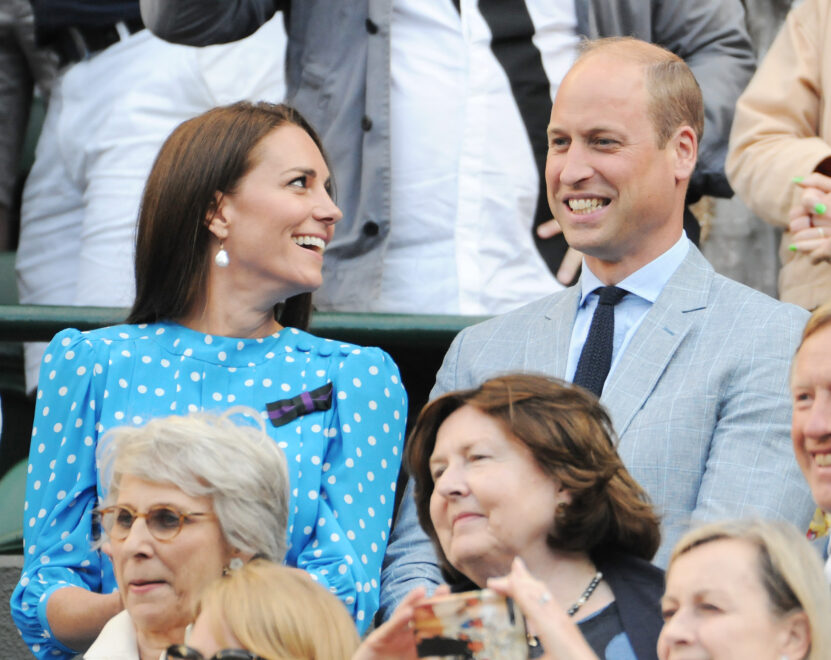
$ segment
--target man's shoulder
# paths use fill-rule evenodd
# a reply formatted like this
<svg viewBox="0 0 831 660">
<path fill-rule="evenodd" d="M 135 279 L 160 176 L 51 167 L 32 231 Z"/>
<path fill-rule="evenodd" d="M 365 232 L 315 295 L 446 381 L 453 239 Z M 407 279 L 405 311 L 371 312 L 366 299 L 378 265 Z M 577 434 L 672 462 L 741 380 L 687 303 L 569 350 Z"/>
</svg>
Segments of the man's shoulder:
<svg viewBox="0 0 831 660">
<path fill-rule="evenodd" d="M 710 302 L 714 309 L 730 314 L 732 321 L 737 324 L 765 322 L 795 324 L 802 328 L 810 315 L 808 311 L 795 305 L 777 300 L 762 292 L 722 275 L 716 273 L 713 279 L 710 294 Z"/>
</svg>

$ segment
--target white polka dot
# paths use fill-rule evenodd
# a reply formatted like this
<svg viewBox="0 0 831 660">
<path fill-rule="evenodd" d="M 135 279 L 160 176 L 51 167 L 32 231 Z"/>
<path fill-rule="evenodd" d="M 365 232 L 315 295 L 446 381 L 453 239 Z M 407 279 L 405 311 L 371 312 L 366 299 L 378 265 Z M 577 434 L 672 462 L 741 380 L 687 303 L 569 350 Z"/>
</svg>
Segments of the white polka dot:
<svg viewBox="0 0 831 660">
<path fill-rule="evenodd" d="M 218 392 L 214 392 L 212 396 L 213 400 L 217 401 L 218 402 L 222 400 L 222 394 Z"/>
<path fill-rule="evenodd" d="M 384 431 L 384 432 L 389 433 L 389 425 L 386 423 L 384 423 L 382 427 Z"/>
<path fill-rule="evenodd" d="M 114 414 L 114 418 L 117 420 L 123 420 L 124 416 L 124 412 L 122 411 L 116 411 Z"/>
<path fill-rule="evenodd" d="M 74 351 L 70 350 L 66 352 L 64 356 L 66 360 L 70 360 L 74 359 L 75 355 Z"/>
<path fill-rule="evenodd" d="M 367 473 L 367 479 L 370 481 L 374 481 L 375 477 L 373 471 L 372 473 L 371 471 Z"/>
<path fill-rule="evenodd" d="M 345 503 L 350 504 L 352 504 L 353 500 L 352 496 L 348 494 L 346 494 L 345 496 L 344 494 L 344 499 Z"/>
<path fill-rule="evenodd" d="M 53 426 L 53 430 L 55 433 L 59 433 L 62 429 L 62 425 L 61 423 L 57 423 Z"/>
<path fill-rule="evenodd" d="M 317 499 L 319 494 L 318 491 L 312 490 L 308 492 L 308 495 L 309 499 L 313 500 Z"/>
<path fill-rule="evenodd" d="M 229 394 L 227 397 L 227 401 L 229 402 L 233 402 L 237 399 L 236 398 L 234 394 Z"/>
<path fill-rule="evenodd" d="M 165 392 L 164 388 L 158 387 L 154 390 L 155 395 L 160 397 L 164 396 Z"/>
<path fill-rule="evenodd" d="M 367 441 L 369 445 L 374 446 L 376 445 L 377 441 L 377 439 L 373 436 L 368 436 Z"/>
<path fill-rule="evenodd" d="M 213 340 L 213 337 L 210 335 L 206 335 L 204 338 L 204 343 L 209 345 L 212 344 Z"/>
<path fill-rule="evenodd" d="M 348 424 L 343 424 L 342 429 L 344 433 L 350 433 L 351 431 L 351 426 Z"/>
<path fill-rule="evenodd" d="M 281 389 L 286 392 L 290 391 L 291 388 L 289 384 L 288 383 L 285 383 L 281 384 Z"/>
<path fill-rule="evenodd" d="M 345 400 L 347 397 L 347 395 L 345 391 L 342 390 L 338 392 L 338 399 L 341 400 Z"/>
<path fill-rule="evenodd" d="M 137 415 L 132 418 L 132 420 L 133 424 L 137 425 L 141 425 L 142 423 L 142 417 Z"/>
<path fill-rule="evenodd" d="M 40 560 L 42 564 L 48 564 L 50 561 L 50 557 L 45 555 L 43 556 L 42 556 Z"/>
<path fill-rule="evenodd" d="M 189 357 L 193 354 L 193 350 L 191 348 L 187 348 L 183 353 L 183 355 Z"/>
<path fill-rule="evenodd" d="M 190 379 L 194 382 L 198 382 L 200 379 L 200 374 L 195 371 L 190 374 Z"/>
<path fill-rule="evenodd" d="M 38 446 L 38 453 L 43 453 L 45 449 L 45 445 L 44 443 L 40 443 Z"/>
<path fill-rule="evenodd" d="M 40 509 L 38 513 L 38 518 L 41 519 L 45 517 L 47 513 L 45 509 Z M 64 498 L 60 497 L 60 492 L 58 498 L 58 499 L 62 499 Z"/>
<path fill-rule="evenodd" d="M 265 378 L 264 380 L 263 378 L 262 385 L 265 387 L 271 387 L 272 383 L 271 379 L 267 378 Z"/>
<path fill-rule="evenodd" d="M 41 486 L 41 482 L 40 480 L 36 480 L 33 485 L 34 490 L 39 490 Z"/>
<path fill-rule="evenodd" d="M 246 379 L 248 380 L 244 381 L 244 385 L 247 387 L 250 387 L 254 385 L 254 383 L 253 379 Z"/>
<path fill-rule="evenodd" d="M 70 454 L 67 458 L 67 463 L 70 464 L 74 464 L 76 460 L 76 456 L 74 454 Z"/>
<path fill-rule="evenodd" d="M 336 533 L 332 533 L 330 536 L 330 540 L 333 542 L 339 542 L 340 538 L 340 536 Z"/>
<path fill-rule="evenodd" d="M 63 548 L 65 552 L 71 552 L 73 549 L 73 545 L 68 543 L 64 545 Z"/>
<path fill-rule="evenodd" d="M 137 391 L 142 394 L 146 393 L 147 391 L 147 387 L 144 385 L 140 385 L 137 387 Z"/>
<path fill-rule="evenodd" d="M 170 366 L 170 364 L 169 360 L 165 359 L 161 359 L 160 364 L 164 367 L 166 368 Z"/>
<path fill-rule="evenodd" d="M 342 575 L 346 574 L 348 570 L 347 566 L 343 564 L 341 564 L 338 568 L 338 572 Z"/>
<path fill-rule="evenodd" d="M 361 380 L 356 377 L 352 379 L 353 386 L 355 386 L 356 388 L 360 388 L 361 386 Z"/>
<path fill-rule="evenodd" d="M 68 390 L 69 389 L 65 386 L 61 386 L 63 387 L 59 388 L 58 392 L 60 396 L 64 396 L 67 394 Z"/>
<path fill-rule="evenodd" d="M 42 411 L 42 415 L 45 416 L 43 417 L 48 416 L 50 409 L 48 406 L 44 406 L 43 410 Z"/>
<path fill-rule="evenodd" d="M 360 423 L 361 421 L 361 417 L 359 413 L 355 412 L 353 415 L 353 418 L 356 423 Z"/>
<path fill-rule="evenodd" d="M 354 460 L 351 458 L 347 458 L 345 462 L 345 464 L 347 467 L 352 468 L 354 465 Z"/>
<path fill-rule="evenodd" d="M 225 351 L 220 351 L 217 356 L 219 360 L 223 361 L 226 360 L 227 356 L 227 355 Z"/>
<path fill-rule="evenodd" d="M 122 378 L 120 379 L 119 379 L 118 383 L 121 388 L 126 388 L 128 385 L 126 379 Z"/>
<path fill-rule="evenodd" d="M 369 401 L 368 406 L 371 410 L 376 410 L 378 406 L 377 402 L 373 401 L 375 400 L 370 400 L 372 401 Z"/>
<path fill-rule="evenodd" d="M 398 378 L 394 375 L 392 375 L 390 380 L 391 380 L 392 383 L 397 384 L 399 383 Z"/>
</svg>

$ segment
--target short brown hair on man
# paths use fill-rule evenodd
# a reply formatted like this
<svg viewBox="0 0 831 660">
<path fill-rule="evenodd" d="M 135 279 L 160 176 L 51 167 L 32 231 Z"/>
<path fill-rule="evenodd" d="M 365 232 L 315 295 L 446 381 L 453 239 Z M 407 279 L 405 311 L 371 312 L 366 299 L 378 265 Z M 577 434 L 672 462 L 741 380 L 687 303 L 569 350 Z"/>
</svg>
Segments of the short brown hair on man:
<svg viewBox="0 0 831 660">
<path fill-rule="evenodd" d="M 648 112 L 657 136 L 659 148 L 663 148 L 677 128 L 686 125 L 693 129 L 700 144 L 704 128 L 704 108 L 701 90 L 690 68 L 680 57 L 662 47 L 630 37 L 609 37 L 600 39 L 582 41 L 575 67 L 584 59 L 599 54 L 606 54 L 632 61 L 644 67 L 646 89 L 648 94 Z"/>
<path fill-rule="evenodd" d="M 140 208 L 137 233 L 135 261 L 136 296 L 127 323 L 147 323 L 178 318 L 190 312 L 205 292 L 209 258 L 209 219 L 216 206 L 218 194 L 232 194 L 243 177 L 256 165 L 259 154 L 257 147 L 268 134 L 284 125 L 296 125 L 308 134 L 326 159 L 321 140 L 302 115 L 289 106 L 260 102 L 255 104 L 246 101 L 212 109 L 179 125 L 163 144 L 148 177 Z M 306 329 L 311 311 L 311 294 L 305 293 L 293 297 L 275 307 L 275 317 L 283 324 Z"/>
<path fill-rule="evenodd" d="M 430 501 L 434 488 L 429 462 L 439 428 L 452 413 L 464 406 L 470 406 L 498 421 L 510 437 L 529 449 L 539 468 L 571 493 L 571 502 L 553 511 L 553 524 L 546 539 L 549 547 L 556 550 L 586 552 L 595 558 L 620 552 L 651 560 L 660 543 L 659 521 L 645 492 L 625 468 L 615 448 L 613 428 L 609 416 L 596 398 L 585 390 L 545 376 L 518 374 L 490 379 L 477 388 L 449 393 L 430 402 L 421 412 L 407 442 L 405 461 L 415 483 L 415 500 L 420 523 L 432 540 L 445 573 L 453 581 L 466 577 L 450 565 L 440 546 L 430 515 Z"/>
</svg>

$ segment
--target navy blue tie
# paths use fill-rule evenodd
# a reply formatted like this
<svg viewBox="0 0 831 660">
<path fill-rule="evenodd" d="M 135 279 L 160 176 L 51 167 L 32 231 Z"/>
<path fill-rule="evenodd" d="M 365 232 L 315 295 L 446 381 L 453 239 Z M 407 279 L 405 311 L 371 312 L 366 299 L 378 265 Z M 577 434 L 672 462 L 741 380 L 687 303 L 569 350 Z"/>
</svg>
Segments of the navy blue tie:
<svg viewBox="0 0 831 660">
<path fill-rule="evenodd" d="M 578 362 L 573 383 L 593 392 L 599 399 L 611 366 L 614 332 L 614 306 L 629 292 L 615 286 L 606 286 L 595 289 L 593 293 L 599 295 L 599 301 L 593 316 L 590 328 Z"/>
</svg>

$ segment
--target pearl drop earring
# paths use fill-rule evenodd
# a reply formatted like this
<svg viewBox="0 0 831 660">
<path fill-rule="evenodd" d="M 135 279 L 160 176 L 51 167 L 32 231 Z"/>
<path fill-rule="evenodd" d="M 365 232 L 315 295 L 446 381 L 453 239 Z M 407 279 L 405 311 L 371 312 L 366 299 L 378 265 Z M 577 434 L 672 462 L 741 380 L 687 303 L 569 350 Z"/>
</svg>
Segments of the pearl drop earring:
<svg viewBox="0 0 831 660">
<path fill-rule="evenodd" d="M 221 268 L 226 268 L 229 264 L 229 256 L 227 252 L 224 248 L 224 244 L 222 240 L 220 240 L 220 248 L 215 256 L 214 261 L 217 266 Z"/>
</svg>

